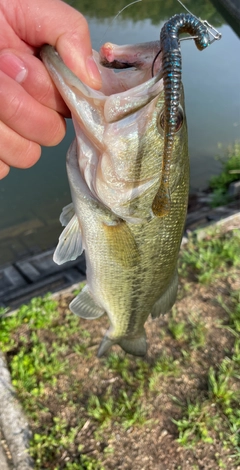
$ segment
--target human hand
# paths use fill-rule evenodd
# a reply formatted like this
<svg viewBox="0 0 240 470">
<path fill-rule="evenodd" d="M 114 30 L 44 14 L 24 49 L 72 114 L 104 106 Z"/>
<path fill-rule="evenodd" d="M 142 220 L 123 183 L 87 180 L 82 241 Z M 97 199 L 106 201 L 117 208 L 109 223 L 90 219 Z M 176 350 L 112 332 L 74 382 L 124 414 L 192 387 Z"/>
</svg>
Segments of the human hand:
<svg viewBox="0 0 240 470">
<path fill-rule="evenodd" d="M 101 85 L 101 80 L 99 72 L 93 59 L 89 32 L 87 22 L 81 14 L 60 0 L 11 0 L 11 6 L 8 0 L 0 0 L 0 84 L 0 179 L 7 175 L 11 166 L 19 168 L 27 168 L 33 165 L 39 158 L 41 154 L 41 145 L 50 146 L 58 144 L 63 138 L 65 134 L 65 122 L 63 116 L 68 117 L 69 111 L 52 82 L 43 64 L 37 57 L 40 48 L 43 44 L 47 43 L 55 47 L 68 67 L 85 83 L 94 88 L 99 89 Z"/>
</svg>

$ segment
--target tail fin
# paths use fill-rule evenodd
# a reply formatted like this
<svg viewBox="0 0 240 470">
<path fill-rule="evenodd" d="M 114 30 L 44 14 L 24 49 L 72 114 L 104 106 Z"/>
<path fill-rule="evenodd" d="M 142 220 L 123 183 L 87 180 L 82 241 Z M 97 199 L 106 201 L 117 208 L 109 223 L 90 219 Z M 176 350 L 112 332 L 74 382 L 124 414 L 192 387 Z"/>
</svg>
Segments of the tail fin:
<svg viewBox="0 0 240 470">
<path fill-rule="evenodd" d="M 147 350 L 146 336 L 144 331 L 142 336 L 135 338 L 124 338 L 118 341 L 112 340 L 106 335 L 103 339 L 100 345 L 98 352 L 98 357 L 100 357 L 106 353 L 111 347 L 112 345 L 117 344 L 126 352 L 135 356 L 143 356 L 146 354 Z"/>
<path fill-rule="evenodd" d="M 146 354 L 147 350 L 147 346 L 145 333 L 140 337 L 132 339 L 125 338 L 120 341 L 118 343 L 124 351 L 135 356 L 143 356 Z"/>
</svg>

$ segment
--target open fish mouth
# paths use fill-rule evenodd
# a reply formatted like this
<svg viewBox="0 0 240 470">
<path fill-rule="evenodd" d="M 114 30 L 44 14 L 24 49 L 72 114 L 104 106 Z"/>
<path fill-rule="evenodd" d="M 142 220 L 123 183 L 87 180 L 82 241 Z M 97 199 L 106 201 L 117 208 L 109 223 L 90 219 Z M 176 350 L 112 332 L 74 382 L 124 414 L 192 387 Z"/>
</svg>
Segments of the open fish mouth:
<svg viewBox="0 0 240 470">
<path fill-rule="evenodd" d="M 157 72 L 153 78 L 151 75 L 151 70 L 153 61 L 159 49 L 159 41 L 133 45 L 119 46 L 107 43 L 101 47 L 100 53 L 94 52 L 94 57 L 100 71 L 102 78 L 102 87 L 100 91 L 94 90 L 86 85 L 66 67 L 57 51 L 52 46 L 46 45 L 41 48 L 41 57 L 61 94 L 68 105 L 70 110 L 74 114 L 76 111 L 76 102 L 69 92 L 69 88 L 75 88 L 82 97 L 82 98 L 95 100 L 93 104 L 98 105 L 99 101 L 106 101 L 105 108 L 105 118 L 107 122 L 113 122 L 135 111 L 144 106 L 160 93 L 163 88 L 162 77 L 161 56 L 155 65 Z M 114 110 L 109 113 L 109 109 L 115 100 L 117 102 Z M 112 68 L 121 69 L 125 70 L 117 73 Z M 120 106 L 118 110 L 116 109 L 119 105 L 120 100 Z M 68 86 L 68 92 L 65 90 Z M 128 104 L 132 102 L 131 106 Z"/>
<path fill-rule="evenodd" d="M 52 46 L 43 46 L 41 56 L 55 84 L 71 112 L 79 149 L 79 166 L 81 174 L 89 189 L 94 197 L 112 210 L 118 216 L 129 222 L 138 223 L 152 218 L 152 211 L 150 207 L 143 212 L 139 206 L 138 201 L 142 194 L 146 194 L 148 198 L 153 198 L 158 189 L 160 168 L 158 155 L 152 159 L 153 170 L 140 171 L 140 163 L 136 165 L 139 156 L 138 147 L 132 144 L 133 140 L 129 135 L 142 135 L 148 126 L 152 126 L 151 119 L 153 113 L 158 120 L 157 102 L 164 104 L 161 58 L 159 56 L 156 66 L 157 74 L 152 78 L 151 73 L 152 63 L 159 48 L 159 41 L 133 46 L 116 46 L 108 43 L 101 47 L 100 54 L 95 53 L 95 59 L 99 67 L 102 77 L 102 89 L 98 91 L 92 89 L 86 85 L 67 68 L 59 55 Z M 114 55 L 114 65 L 127 63 L 135 67 L 117 73 L 111 69 L 112 65 L 110 61 Z M 132 153 L 131 160 L 124 157 L 127 147 Z M 104 59 L 109 64 L 109 68 L 105 68 L 101 64 Z M 144 154 L 147 159 L 147 148 Z M 115 147 L 118 140 L 118 148 Z"/>
</svg>

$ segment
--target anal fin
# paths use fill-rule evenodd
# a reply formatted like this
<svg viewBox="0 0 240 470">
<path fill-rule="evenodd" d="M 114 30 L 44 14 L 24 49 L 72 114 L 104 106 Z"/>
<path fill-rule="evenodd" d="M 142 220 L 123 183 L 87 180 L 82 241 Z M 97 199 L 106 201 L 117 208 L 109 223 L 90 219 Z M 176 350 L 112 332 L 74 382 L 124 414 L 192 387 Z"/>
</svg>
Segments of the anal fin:
<svg viewBox="0 0 240 470">
<path fill-rule="evenodd" d="M 103 339 L 98 350 L 97 356 L 100 357 L 101 357 L 110 349 L 113 344 L 115 344 L 114 341 L 112 341 L 106 334 Z"/>
<path fill-rule="evenodd" d="M 88 286 L 85 286 L 77 297 L 73 299 L 69 306 L 70 310 L 74 313 L 82 318 L 87 319 L 96 319 L 103 315 L 105 311 L 103 308 L 96 304 L 89 290 Z"/>
</svg>

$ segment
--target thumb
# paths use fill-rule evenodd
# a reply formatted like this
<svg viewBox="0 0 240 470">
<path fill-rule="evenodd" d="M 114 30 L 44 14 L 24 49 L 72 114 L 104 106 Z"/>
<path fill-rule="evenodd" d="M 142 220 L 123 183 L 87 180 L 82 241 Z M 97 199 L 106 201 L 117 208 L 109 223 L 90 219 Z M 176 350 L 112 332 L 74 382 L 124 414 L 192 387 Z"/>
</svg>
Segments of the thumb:
<svg viewBox="0 0 240 470">
<path fill-rule="evenodd" d="M 82 81 L 88 85 L 98 89 L 101 85 L 101 79 L 99 71 L 95 62 L 92 56 L 92 49 L 89 30 L 87 21 L 82 14 L 62 1 L 56 0 L 26 0 L 22 0 L 21 9 L 21 15 L 13 15 L 8 9 L 8 15 L 11 16 L 11 21 L 18 36 L 33 48 L 38 48 L 45 44 L 49 44 L 55 47 L 65 63 Z"/>
</svg>

